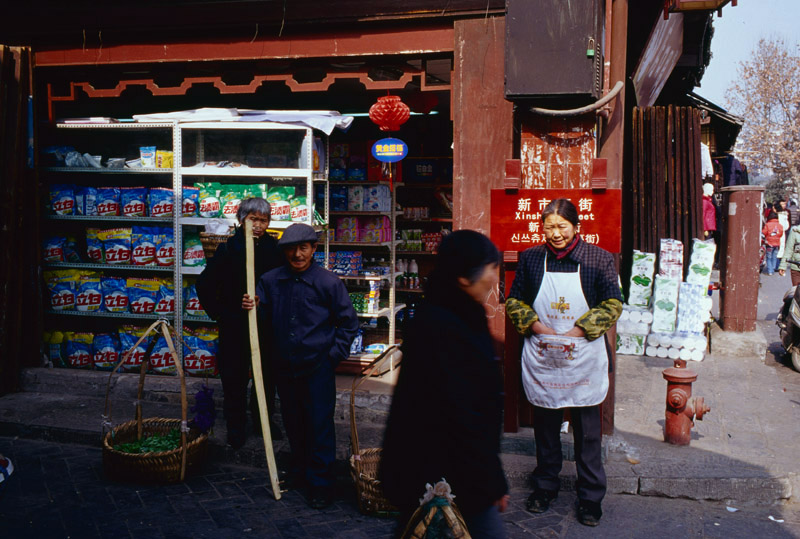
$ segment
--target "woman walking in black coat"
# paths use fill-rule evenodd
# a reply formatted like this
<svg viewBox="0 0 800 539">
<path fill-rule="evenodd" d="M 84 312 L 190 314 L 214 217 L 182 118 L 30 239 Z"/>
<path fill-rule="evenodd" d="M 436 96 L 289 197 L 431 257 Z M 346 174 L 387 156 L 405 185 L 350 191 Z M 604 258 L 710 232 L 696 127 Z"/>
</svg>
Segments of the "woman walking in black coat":
<svg viewBox="0 0 800 539">
<path fill-rule="evenodd" d="M 223 409 L 227 427 L 228 442 L 235 450 L 244 445 L 246 438 L 247 388 L 250 377 L 251 353 L 247 313 L 242 308 L 242 299 L 246 291 L 246 260 L 244 226 L 239 226 L 232 237 L 224 244 L 220 245 L 198 280 L 196 286 L 199 300 L 207 314 L 219 323 L 219 345 L 217 355 L 217 363 L 223 387 Z M 270 204 L 263 198 L 249 198 L 241 202 L 237 215 L 240 225 L 249 220 L 253 223 L 255 276 L 257 281 L 263 273 L 282 265 L 283 256 L 277 245 L 277 241 L 265 232 L 270 222 Z M 269 368 L 269 333 L 259 319 L 259 337 L 263 371 L 267 387 L 267 403 L 271 413 L 275 390 Z M 250 409 L 256 431 L 260 431 L 260 422 L 255 395 L 253 390 Z M 280 436 L 280 432 L 275 425 L 270 427 L 274 438 Z"/>
<path fill-rule="evenodd" d="M 418 505 L 427 483 L 434 483 L 444 478 L 449 484 L 473 538 L 501 538 L 506 536 L 499 513 L 506 509 L 508 487 L 499 457 L 503 405 L 500 363 L 495 356 L 493 339 L 489 331 L 484 304 L 489 293 L 497 288 L 499 253 L 489 239 L 476 231 L 460 230 L 446 236 L 441 245 L 434 269 L 427 284 L 425 299 L 404 335 L 402 364 L 385 434 L 380 473 L 385 495 L 402 510 L 401 529 Z"/>
</svg>

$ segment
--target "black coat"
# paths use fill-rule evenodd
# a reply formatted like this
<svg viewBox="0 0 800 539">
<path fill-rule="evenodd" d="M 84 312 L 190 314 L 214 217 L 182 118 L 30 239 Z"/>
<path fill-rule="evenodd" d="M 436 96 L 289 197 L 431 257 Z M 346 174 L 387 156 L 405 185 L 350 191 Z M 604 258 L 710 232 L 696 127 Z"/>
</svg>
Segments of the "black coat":
<svg viewBox="0 0 800 539">
<path fill-rule="evenodd" d="M 199 300 L 207 314 L 219 323 L 220 335 L 220 349 L 218 355 L 219 361 L 226 361 L 223 356 L 245 354 L 249 359 L 249 336 L 247 312 L 241 308 L 242 297 L 246 292 L 246 259 L 244 229 L 239 227 L 231 238 L 219 247 L 198 279 L 196 287 Z M 254 254 L 255 278 L 256 284 L 263 273 L 282 265 L 284 258 L 276 240 L 266 233 L 256 241 Z M 262 354 L 267 350 L 265 339 L 269 333 L 262 330 L 262 320 L 258 320 Z"/>
<path fill-rule="evenodd" d="M 445 478 L 452 488 L 456 504 L 466 514 L 473 514 L 486 509 L 508 492 L 508 487 L 499 457 L 503 404 L 501 365 L 494 355 L 494 343 L 488 328 L 484 307 L 459 290 L 438 293 L 420 306 L 407 329 L 402 347 L 403 358 L 384 439 L 380 473 L 386 496 L 402 509 L 415 506 L 424 493 L 426 483 L 434 483 Z"/>
</svg>

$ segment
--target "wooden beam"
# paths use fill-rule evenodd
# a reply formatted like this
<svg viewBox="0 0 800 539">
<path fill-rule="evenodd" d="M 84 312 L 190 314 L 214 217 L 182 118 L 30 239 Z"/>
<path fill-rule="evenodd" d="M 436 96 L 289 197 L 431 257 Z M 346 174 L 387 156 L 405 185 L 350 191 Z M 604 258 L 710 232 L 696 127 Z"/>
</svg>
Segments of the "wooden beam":
<svg viewBox="0 0 800 539">
<path fill-rule="evenodd" d="M 80 65 L 105 65 L 118 64 L 247 60 L 260 59 L 288 59 L 406 54 L 422 54 L 454 51 L 454 30 L 452 24 L 439 24 L 421 27 L 386 27 L 346 31 L 298 35 L 286 38 L 277 37 L 243 38 L 236 40 L 195 40 L 179 42 L 162 42 L 114 45 L 110 44 L 88 47 L 78 46 L 63 48 L 40 49 L 35 54 L 35 66 L 40 67 Z"/>
</svg>

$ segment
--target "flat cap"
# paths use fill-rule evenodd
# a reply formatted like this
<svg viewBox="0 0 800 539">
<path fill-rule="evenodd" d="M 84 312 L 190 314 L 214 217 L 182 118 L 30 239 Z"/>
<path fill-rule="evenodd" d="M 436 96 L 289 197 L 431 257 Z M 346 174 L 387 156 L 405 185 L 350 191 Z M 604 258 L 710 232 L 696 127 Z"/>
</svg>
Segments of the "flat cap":
<svg viewBox="0 0 800 539">
<path fill-rule="evenodd" d="M 278 246 L 282 247 L 305 242 L 309 242 L 316 243 L 318 240 L 317 235 L 313 227 L 302 223 L 296 223 L 289 226 L 278 241 Z"/>
</svg>

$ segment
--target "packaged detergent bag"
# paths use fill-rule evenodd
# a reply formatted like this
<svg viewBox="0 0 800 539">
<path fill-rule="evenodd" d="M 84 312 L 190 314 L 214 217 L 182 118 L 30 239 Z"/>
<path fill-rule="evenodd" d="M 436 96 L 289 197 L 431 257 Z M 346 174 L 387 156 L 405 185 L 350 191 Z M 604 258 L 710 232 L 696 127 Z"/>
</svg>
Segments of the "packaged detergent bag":
<svg viewBox="0 0 800 539">
<path fill-rule="evenodd" d="M 198 328 L 193 335 L 184 337 L 187 345 L 184 349 L 184 368 L 188 376 L 212 376 L 217 374 L 216 361 L 218 333 L 210 328 Z"/>
<path fill-rule="evenodd" d="M 87 272 L 80 275 L 78 282 L 76 301 L 76 310 L 83 312 L 100 312 L 103 307 L 103 298 L 100 274 L 93 272 Z"/>
<path fill-rule="evenodd" d="M 143 217 L 147 216 L 147 188 L 143 187 L 133 187 L 129 188 L 120 188 L 120 202 L 122 215 L 128 217 Z"/>
<path fill-rule="evenodd" d="M 196 289 L 196 281 L 192 279 L 184 279 L 184 292 L 185 306 L 184 304 L 185 314 L 191 316 L 206 316 L 206 313 L 199 301 Z"/>
<path fill-rule="evenodd" d="M 92 361 L 95 369 L 108 371 L 113 370 L 120 358 L 120 343 L 116 334 L 95 334 L 92 349 Z"/>
<path fill-rule="evenodd" d="M 171 375 L 176 373 L 176 368 L 173 357 L 166 340 L 163 335 L 157 335 L 157 339 L 150 358 L 150 371 L 160 374 L 166 374 Z"/>
<path fill-rule="evenodd" d="M 130 311 L 135 314 L 150 314 L 154 313 L 158 298 L 159 287 L 160 283 L 157 279 L 147 278 L 128 278 L 126 281 L 128 295 L 130 303 Z"/>
<path fill-rule="evenodd" d="M 156 251 L 155 259 L 156 265 L 164 267 L 173 266 L 175 261 L 175 250 L 174 233 L 172 229 L 168 227 L 160 227 L 155 237 Z"/>
<path fill-rule="evenodd" d="M 64 257 L 66 262 L 74 263 L 78 263 L 83 262 L 83 260 L 78 253 L 78 248 L 76 239 L 72 236 L 66 236 L 66 241 L 64 245 Z"/>
<path fill-rule="evenodd" d="M 56 367 L 66 367 L 66 361 L 64 348 L 65 338 L 64 333 L 60 331 L 54 331 L 51 333 L 47 332 L 45 333 L 44 340 L 47 346 L 47 356 L 51 363 Z"/>
<path fill-rule="evenodd" d="M 97 216 L 120 216 L 120 192 L 118 188 L 110 187 L 106 187 L 97 189 Z"/>
<path fill-rule="evenodd" d="M 159 230 L 157 227 L 146 227 L 134 226 L 132 229 L 131 241 L 132 239 L 132 261 L 134 265 L 141 266 L 147 266 L 156 265 L 156 235 Z"/>
<path fill-rule="evenodd" d="M 207 183 L 198 183 L 194 185 L 198 188 L 199 205 L 198 216 L 206 218 L 216 218 L 221 216 L 221 205 L 219 195 L 219 190 L 220 184 L 213 182 Z"/>
<path fill-rule="evenodd" d="M 62 237 L 54 236 L 55 237 L 50 237 L 44 240 L 43 249 L 43 262 L 65 262 L 66 260 L 65 253 L 66 237 Z"/>
<path fill-rule="evenodd" d="M 220 198 L 222 217 L 229 219 L 235 219 L 242 200 L 244 198 L 245 186 L 241 185 L 226 185 L 228 186 L 223 186 Z"/>
<path fill-rule="evenodd" d="M 132 228 L 117 228 L 97 231 L 97 238 L 103 242 L 103 249 L 105 256 L 105 262 L 108 264 L 130 264 L 132 252 L 131 240 L 132 232 Z"/>
<path fill-rule="evenodd" d="M 44 272 L 44 279 L 47 285 L 50 295 L 50 306 L 52 310 L 57 311 L 75 310 L 78 281 L 80 273 L 74 270 L 64 270 L 62 271 L 54 271 Z"/>
<path fill-rule="evenodd" d="M 105 255 L 102 242 L 98 236 L 99 229 L 93 228 L 87 228 L 86 233 L 86 239 L 87 249 L 86 253 L 88 258 L 91 262 L 101 264 L 105 263 Z"/>
<path fill-rule="evenodd" d="M 307 201 L 307 197 L 303 196 L 297 196 L 290 201 L 290 210 L 291 220 L 295 222 L 307 222 L 309 217 L 310 209 Z"/>
<path fill-rule="evenodd" d="M 187 233 L 184 238 L 183 255 L 183 265 L 191 267 L 204 266 L 206 265 L 206 261 L 202 243 L 198 234 L 194 233 Z"/>
<path fill-rule="evenodd" d="M 77 215 L 90 216 L 98 216 L 97 203 L 97 189 L 92 187 L 77 187 L 75 193 L 76 211 Z"/>
<path fill-rule="evenodd" d="M 120 370 L 127 372 L 138 372 L 142 363 L 144 360 L 147 347 L 153 336 L 148 336 L 136 347 L 137 342 L 144 334 L 147 329 L 129 325 L 124 325 L 119 329 L 120 350 L 124 359 Z"/>
<path fill-rule="evenodd" d="M 51 211 L 55 215 L 75 215 L 75 186 L 66 184 L 56 184 L 51 186 L 49 194 Z"/>
<path fill-rule="evenodd" d="M 172 217 L 174 210 L 174 201 L 175 199 L 173 190 L 166 188 L 150 188 L 148 195 L 148 207 L 151 217 L 160 218 Z"/>
<path fill-rule="evenodd" d="M 92 352 L 93 334 L 84 332 L 65 332 L 65 336 L 66 346 L 65 344 L 66 362 L 67 366 L 71 368 L 82 369 L 92 369 Z"/>
<path fill-rule="evenodd" d="M 129 300 L 125 278 L 111 277 L 101 277 L 101 289 L 103 296 L 103 306 L 106 312 L 128 312 L 129 308 Z"/>
<path fill-rule="evenodd" d="M 182 189 L 182 217 L 194 217 L 198 216 L 199 202 L 199 189 L 195 187 L 184 186 Z"/>
<path fill-rule="evenodd" d="M 174 312 L 175 298 L 174 289 L 174 285 L 170 280 L 164 279 L 159 280 L 159 286 L 156 306 L 155 307 L 155 314 L 168 314 Z"/>
<path fill-rule="evenodd" d="M 267 200 L 271 206 L 271 220 L 276 221 L 291 221 L 291 210 L 290 201 L 295 195 L 295 186 L 272 186 L 268 188 Z"/>
</svg>

